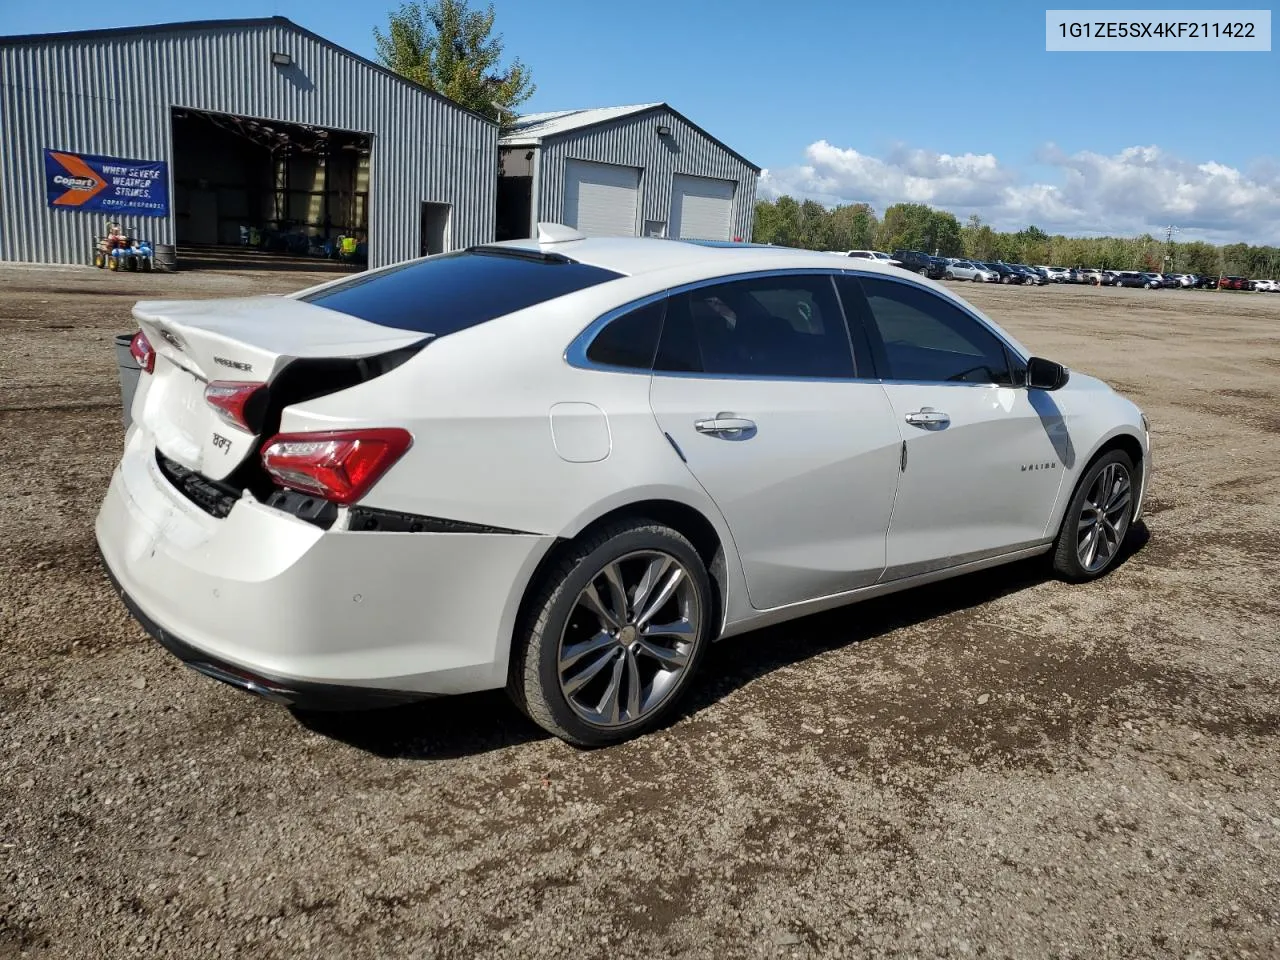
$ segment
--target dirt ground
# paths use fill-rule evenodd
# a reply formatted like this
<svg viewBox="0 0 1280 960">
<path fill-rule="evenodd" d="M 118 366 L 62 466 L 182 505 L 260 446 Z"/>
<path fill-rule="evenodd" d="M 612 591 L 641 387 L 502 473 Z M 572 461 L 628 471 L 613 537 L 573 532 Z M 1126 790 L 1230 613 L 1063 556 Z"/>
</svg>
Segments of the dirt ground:
<svg viewBox="0 0 1280 960">
<path fill-rule="evenodd" d="M 1153 423 L 1155 473 L 1147 520 L 1122 567 L 1092 586 L 1064 586 L 1029 562 L 773 628 L 716 646 L 681 718 L 666 730 L 617 748 L 583 753 L 544 737 L 497 693 L 445 700 L 389 713 L 304 720 L 188 671 L 144 635 L 111 593 L 96 560 L 91 523 L 122 441 L 111 335 L 132 330 L 128 310 L 137 297 L 230 295 L 294 289 L 318 278 L 299 274 L 106 275 L 89 269 L 7 268 L 0 276 L 0 755 L 0 957 L 554 957 L 1280 957 L 1280 295 L 1078 288 L 959 287 L 1038 353 L 1106 379 L 1141 403 Z"/>
</svg>

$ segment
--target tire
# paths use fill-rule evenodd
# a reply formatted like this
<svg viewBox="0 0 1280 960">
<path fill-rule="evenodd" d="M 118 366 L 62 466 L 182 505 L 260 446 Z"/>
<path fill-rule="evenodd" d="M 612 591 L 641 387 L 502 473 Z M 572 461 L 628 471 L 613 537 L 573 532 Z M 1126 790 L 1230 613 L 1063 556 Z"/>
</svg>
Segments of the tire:
<svg viewBox="0 0 1280 960">
<path fill-rule="evenodd" d="M 1002 276 L 1000 282 L 1004 284 L 1010 284 L 1012 281 L 1011 277 L 1007 276 Z"/>
<path fill-rule="evenodd" d="M 543 729 L 575 746 L 596 747 L 626 740 L 659 726 L 682 697 L 714 635 L 718 613 L 706 567 L 688 539 L 668 526 L 642 520 L 612 524 L 576 543 L 542 576 L 528 599 L 515 637 L 507 688 L 515 704 Z M 611 569 L 625 588 L 623 604 L 629 608 L 644 587 L 646 575 L 659 570 L 646 593 L 650 601 L 663 600 L 655 610 L 630 610 L 618 617 L 618 599 L 608 576 Z M 688 632 L 638 635 L 635 624 L 649 614 L 648 624 L 687 628 Z M 575 648 L 577 653 L 562 672 L 563 650 Z M 662 586 L 676 579 L 670 598 L 662 600 Z M 595 592 L 592 600 L 586 599 L 589 587 Z M 597 611 L 604 606 L 610 620 Z"/>
<path fill-rule="evenodd" d="M 928 268 L 921 268 L 916 271 L 919 275 L 927 277 L 928 273 Z"/>
<path fill-rule="evenodd" d="M 1135 468 L 1129 456 L 1121 450 L 1111 450 L 1097 459 L 1078 484 L 1066 511 L 1053 552 L 1052 567 L 1057 576 L 1071 582 L 1085 582 L 1101 576 L 1113 567 L 1121 551 L 1132 521 L 1135 494 Z M 1098 543 L 1095 553 L 1090 553 L 1088 547 L 1091 530 Z M 1098 518 L 1100 502 L 1107 520 L 1104 525 Z M 1123 488 L 1118 481 L 1104 479 L 1109 470 L 1112 477 L 1123 481 Z M 1105 557 L 1097 556 L 1103 549 L 1107 550 Z"/>
<path fill-rule="evenodd" d="M 955 280 L 955 276 L 951 271 L 947 271 L 944 276 L 944 279 L 949 280 Z"/>
</svg>

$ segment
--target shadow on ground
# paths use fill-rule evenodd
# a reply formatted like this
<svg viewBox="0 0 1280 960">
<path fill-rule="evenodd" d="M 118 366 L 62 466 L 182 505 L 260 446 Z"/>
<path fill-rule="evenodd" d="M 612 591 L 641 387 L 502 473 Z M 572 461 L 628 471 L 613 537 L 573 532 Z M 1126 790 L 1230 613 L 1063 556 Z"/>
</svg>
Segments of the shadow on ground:
<svg viewBox="0 0 1280 960">
<path fill-rule="evenodd" d="M 1038 557 L 892 594 L 739 636 L 713 646 L 672 722 L 707 709 L 728 694 L 779 668 L 794 665 L 827 651 L 873 639 L 899 629 L 986 604 L 1043 582 L 1049 576 L 1048 557 Z M 547 735 L 519 712 L 501 690 L 435 699 L 408 706 L 374 711 L 334 713 L 294 712 L 295 717 L 308 729 L 381 757 L 409 759 L 449 759 L 545 739 Z M 1132 527 L 1117 567 L 1146 546 L 1151 534 L 1142 521 Z"/>
</svg>

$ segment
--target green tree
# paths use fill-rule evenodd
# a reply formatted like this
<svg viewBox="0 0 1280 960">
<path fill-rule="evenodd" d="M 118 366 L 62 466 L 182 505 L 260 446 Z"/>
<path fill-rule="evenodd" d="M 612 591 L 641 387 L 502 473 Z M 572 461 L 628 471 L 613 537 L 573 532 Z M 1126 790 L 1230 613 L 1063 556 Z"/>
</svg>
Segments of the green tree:
<svg viewBox="0 0 1280 960">
<path fill-rule="evenodd" d="M 504 47 L 501 34 L 493 34 L 495 16 L 492 4 L 482 11 L 471 9 L 468 0 L 423 0 L 405 3 L 390 16 L 386 34 L 374 27 L 375 49 L 382 64 L 395 72 L 505 126 L 514 118 L 515 108 L 529 99 L 536 89 L 528 69 L 517 57 L 504 71 L 500 66 Z"/>
<path fill-rule="evenodd" d="M 947 211 L 930 210 L 925 233 L 926 252 L 948 257 L 960 256 L 963 252 L 963 244 L 960 225 L 955 215 Z"/>
<path fill-rule="evenodd" d="M 1179 244 L 1175 252 L 1175 270 L 1207 276 L 1219 276 L 1221 268 L 1219 250 L 1211 244 L 1198 241 Z"/>
</svg>

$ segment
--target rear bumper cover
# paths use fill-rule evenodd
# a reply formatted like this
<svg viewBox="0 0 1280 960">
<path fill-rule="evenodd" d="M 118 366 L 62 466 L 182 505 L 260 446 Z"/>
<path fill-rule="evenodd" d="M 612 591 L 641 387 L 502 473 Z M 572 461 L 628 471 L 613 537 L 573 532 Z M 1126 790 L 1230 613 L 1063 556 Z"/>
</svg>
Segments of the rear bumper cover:
<svg viewBox="0 0 1280 960">
<path fill-rule="evenodd" d="M 198 649 L 159 625 L 145 613 L 133 598 L 125 591 L 100 554 L 103 570 L 130 613 L 153 639 L 187 666 L 204 675 L 274 703 L 301 710 L 366 710 L 398 706 L 430 698 L 432 694 L 310 682 L 271 676 L 251 671 Z"/>
<path fill-rule="evenodd" d="M 524 587 L 554 537 L 512 533 L 361 532 L 320 528 L 245 496 L 222 520 L 208 515 L 171 486 L 157 467 L 153 442 L 134 430 L 97 516 L 96 535 L 103 562 L 133 613 L 162 644 L 199 670 L 253 692 L 297 704 L 308 698 L 342 702 L 344 688 L 356 702 L 473 692 L 505 685 L 511 637 Z"/>
</svg>

